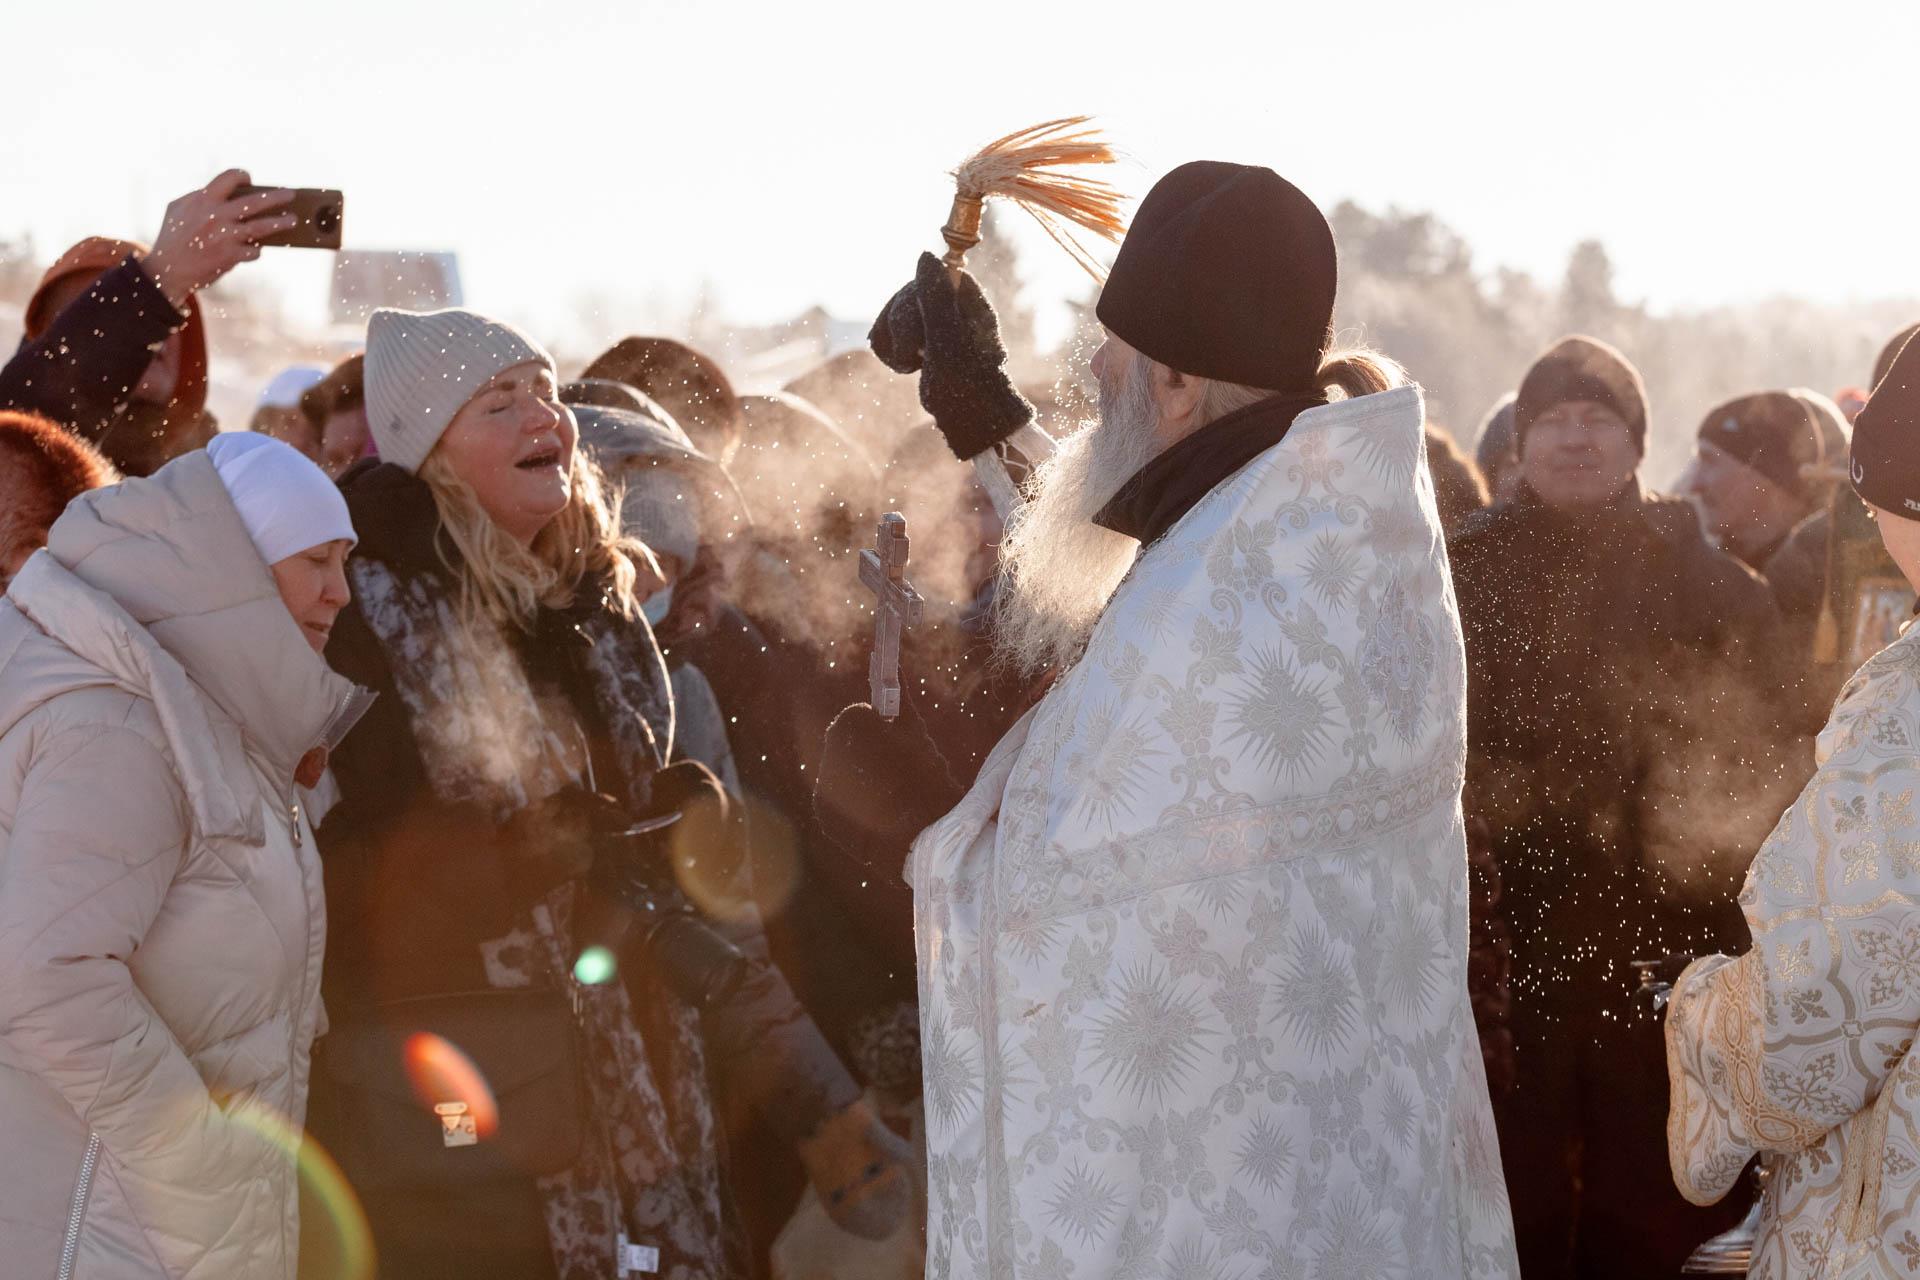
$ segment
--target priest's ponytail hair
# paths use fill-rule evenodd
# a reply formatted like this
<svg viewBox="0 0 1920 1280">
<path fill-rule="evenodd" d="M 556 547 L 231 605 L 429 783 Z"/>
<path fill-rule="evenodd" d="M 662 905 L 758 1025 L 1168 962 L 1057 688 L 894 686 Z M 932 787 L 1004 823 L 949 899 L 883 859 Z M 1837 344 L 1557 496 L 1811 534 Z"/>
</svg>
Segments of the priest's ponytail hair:
<svg viewBox="0 0 1920 1280">
<path fill-rule="evenodd" d="M 1407 384 L 1410 380 L 1404 368 L 1388 356 L 1364 347 L 1350 347 L 1331 351 L 1322 361 L 1316 379 L 1320 389 L 1327 392 L 1330 400 L 1360 397 L 1390 390 Z"/>
<path fill-rule="evenodd" d="M 1364 347 L 1348 347 L 1332 350 L 1322 360 L 1312 389 L 1326 393 L 1329 401 L 1361 397 L 1406 385 L 1410 380 L 1404 368 L 1388 356 Z M 1203 425 L 1272 396 L 1274 391 L 1220 381 L 1210 381 L 1203 393 L 1197 420 Z"/>
</svg>

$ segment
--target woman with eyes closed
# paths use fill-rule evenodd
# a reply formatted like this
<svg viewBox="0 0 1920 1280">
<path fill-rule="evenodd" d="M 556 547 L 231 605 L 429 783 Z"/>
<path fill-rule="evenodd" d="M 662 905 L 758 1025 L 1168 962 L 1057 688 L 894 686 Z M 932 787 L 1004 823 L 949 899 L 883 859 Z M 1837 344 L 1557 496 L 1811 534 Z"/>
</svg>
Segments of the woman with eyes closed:
<svg viewBox="0 0 1920 1280">
<path fill-rule="evenodd" d="M 742 1277 L 752 1271 L 745 1231 L 726 1188 L 711 1077 L 726 1081 L 737 1060 L 790 1062 L 825 1044 L 768 965 L 726 1006 L 692 1000 L 655 947 L 615 949 L 619 981 L 581 980 L 610 839 L 663 809 L 692 764 L 675 761 L 669 673 L 640 606 L 661 583 L 651 551 L 624 533 L 570 410 L 559 402 L 552 357 L 513 326 L 462 309 L 420 314 L 382 309 L 370 319 L 365 364 L 366 409 L 379 454 L 340 480 L 362 538 L 347 569 L 356 594 L 327 651 L 335 669 L 381 695 L 333 769 L 342 799 L 320 835 L 329 896 L 328 1002 L 335 1028 L 317 1064 L 313 1132 L 358 1187 L 385 1274 L 410 1277 Z M 384 1120 L 379 1096 L 407 1095 L 382 1044 L 416 1042 L 420 1027 L 469 1027 L 468 1055 L 498 1101 L 497 1136 L 479 1124 L 480 1161 L 470 1160 L 450 1118 L 444 1158 L 436 1119 Z M 839 1063 L 814 1055 L 811 1067 L 779 1072 L 777 1109 L 796 1114 L 841 1115 L 860 1093 Z M 879 1206 L 894 1189 L 885 1178 L 847 1198 Z M 402 1167 L 398 1146 L 425 1139 L 420 1161 Z M 571 1112 L 556 1075 L 579 1080 Z M 564 1044 L 578 1068 L 558 1067 Z"/>
</svg>

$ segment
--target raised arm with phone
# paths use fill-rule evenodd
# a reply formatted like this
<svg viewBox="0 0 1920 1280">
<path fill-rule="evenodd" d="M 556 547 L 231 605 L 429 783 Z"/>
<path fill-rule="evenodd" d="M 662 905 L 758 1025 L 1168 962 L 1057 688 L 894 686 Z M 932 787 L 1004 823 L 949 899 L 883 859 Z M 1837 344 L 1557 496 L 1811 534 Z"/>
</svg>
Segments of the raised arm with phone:
<svg viewBox="0 0 1920 1280">
<path fill-rule="evenodd" d="M 147 475 L 171 458 L 205 443 L 216 429 L 205 411 L 208 359 L 205 332 L 196 296 L 269 245 L 330 238 L 337 248 L 343 205 L 338 194 L 253 187 L 248 172 L 233 168 L 170 203 L 151 249 L 136 242 L 95 237 L 74 246 L 49 269 L 26 309 L 24 343 L 0 372 L 0 407 L 39 412 L 93 443 L 128 475 Z M 323 213 L 331 228 L 323 238 L 316 232 Z"/>
</svg>

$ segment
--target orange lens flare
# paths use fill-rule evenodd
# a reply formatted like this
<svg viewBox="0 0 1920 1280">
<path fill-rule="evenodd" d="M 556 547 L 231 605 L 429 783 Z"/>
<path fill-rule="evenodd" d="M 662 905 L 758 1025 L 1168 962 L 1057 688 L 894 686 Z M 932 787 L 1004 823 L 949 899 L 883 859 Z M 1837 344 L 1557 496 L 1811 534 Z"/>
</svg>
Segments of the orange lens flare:
<svg viewBox="0 0 1920 1280">
<path fill-rule="evenodd" d="M 470 1057 L 448 1040 L 432 1033 L 420 1032 L 409 1037 L 403 1049 L 404 1066 L 417 1098 L 430 1111 L 455 1103 L 464 1104 L 473 1119 L 478 1137 L 483 1140 L 492 1137 L 498 1128 L 499 1118 L 498 1106 L 491 1089 Z"/>
</svg>

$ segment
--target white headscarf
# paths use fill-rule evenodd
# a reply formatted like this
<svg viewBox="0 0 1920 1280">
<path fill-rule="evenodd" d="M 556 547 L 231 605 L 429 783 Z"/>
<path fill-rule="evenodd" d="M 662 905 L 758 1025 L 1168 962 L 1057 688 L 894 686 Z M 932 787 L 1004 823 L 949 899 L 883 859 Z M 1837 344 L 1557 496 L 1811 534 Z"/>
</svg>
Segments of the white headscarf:
<svg viewBox="0 0 1920 1280">
<path fill-rule="evenodd" d="M 338 487 L 306 456 L 282 441 L 251 431 L 218 434 L 207 446 L 208 453 L 259 554 L 268 565 L 321 544 L 340 539 L 357 542 L 345 501 Z"/>
</svg>

